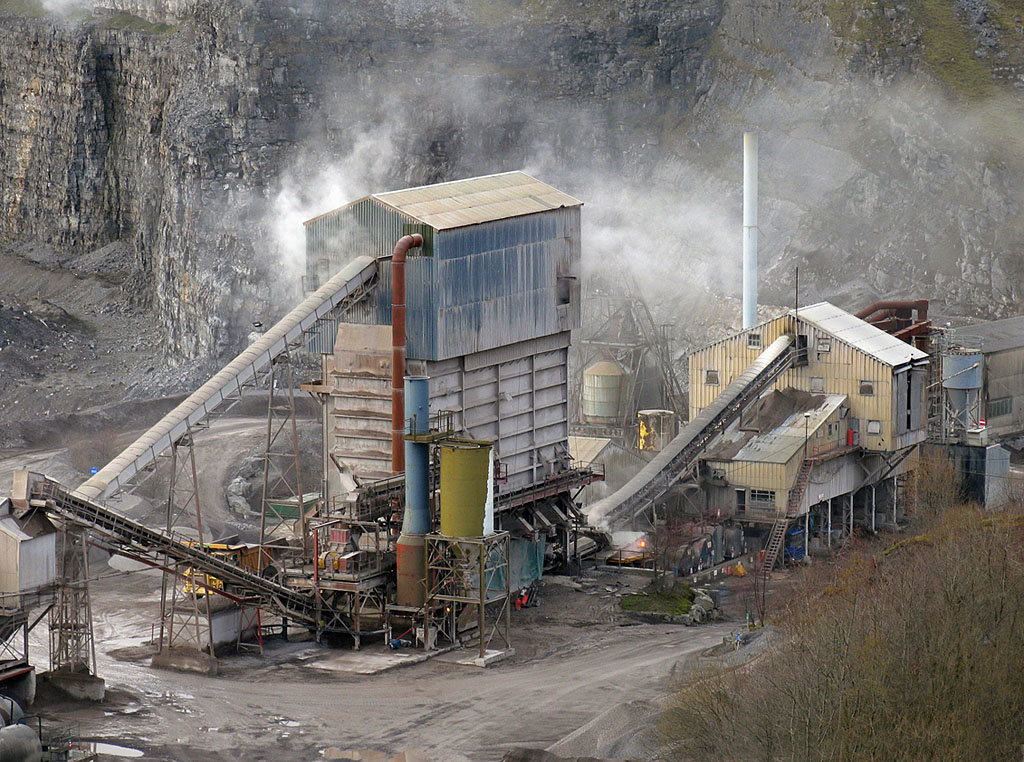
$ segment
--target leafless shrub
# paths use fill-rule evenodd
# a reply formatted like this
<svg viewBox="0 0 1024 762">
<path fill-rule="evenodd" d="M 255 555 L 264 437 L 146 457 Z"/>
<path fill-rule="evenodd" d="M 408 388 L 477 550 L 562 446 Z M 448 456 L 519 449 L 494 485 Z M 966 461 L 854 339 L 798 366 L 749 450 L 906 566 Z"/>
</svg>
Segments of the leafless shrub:
<svg viewBox="0 0 1024 762">
<path fill-rule="evenodd" d="M 932 514 L 915 535 L 880 553 L 854 555 L 829 571 L 813 591 L 782 614 L 780 625 L 787 638 L 782 646 L 746 668 L 704 675 L 681 690 L 665 715 L 663 725 L 667 759 L 1017 759 L 1024 739 L 1024 680 L 1024 517 L 1019 509 L 994 513 L 956 505 Z"/>
</svg>

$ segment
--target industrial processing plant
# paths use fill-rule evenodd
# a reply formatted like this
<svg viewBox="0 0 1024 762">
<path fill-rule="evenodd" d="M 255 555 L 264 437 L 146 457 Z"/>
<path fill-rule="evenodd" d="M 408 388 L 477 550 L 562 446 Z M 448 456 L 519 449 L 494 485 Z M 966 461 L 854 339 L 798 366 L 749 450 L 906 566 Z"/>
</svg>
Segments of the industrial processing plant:
<svg viewBox="0 0 1024 762">
<path fill-rule="evenodd" d="M 302 662 L 330 664 L 330 649 L 345 649 L 359 675 L 438 658 L 440 664 L 520 669 L 515 642 L 545 583 L 609 600 L 601 615 L 615 623 L 631 605 L 648 627 L 712 624 L 715 637 L 738 649 L 763 614 L 771 574 L 853 545 L 858 534 L 900 530 L 909 482 L 926 442 L 956 456 L 978 497 L 993 507 L 1005 499 L 1009 454 L 999 443 L 1019 434 L 1019 322 L 985 324 L 956 332 L 932 326 L 925 301 L 878 301 L 853 315 L 827 302 L 791 308 L 756 322 L 756 216 L 746 221 L 744 327 L 689 353 L 686 384 L 676 374 L 668 335 L 633 288 L 601 304 L 602 316 L 569 356 L 581 327 L 582 201 L 517 171 L 374 194 L 305 221 L 305 298 L 268 330 L 258 325 L 247 348 L 81 484 L 69 485 L 31 467 L 15 470 L 12 494 L 0 503 L 4 595 L 2 687 L 28 705 L 37 691 L 32 631 L 46 618 L 50 666 L 41 683 L 79 700 L 103 701 L 108 688 L 98 666 L 91 588 L 104 578 L 89 569 L 101 552 L 160 573 L 159 610 L 146 647 L 147 667 L 211 676 L 236 673 L 247 654 L 288 666 L 289 643 L 315 643 Z M 261 411 L 257 508 L 236 535 L 215 534 L 200 479 L 212 452 L 201 444 L 237 405 Z M 747 204 L 756 205 L 756 140 L 747 139 Z M 727 606 L 736 616 L 744 606 L 748 633 L 717 624 Z M 682 609 L 647 609 L 650 598 L 685 595 Z M 557 648 L 557 639 L 542 630 L 528 648 Z"/>
</svg>

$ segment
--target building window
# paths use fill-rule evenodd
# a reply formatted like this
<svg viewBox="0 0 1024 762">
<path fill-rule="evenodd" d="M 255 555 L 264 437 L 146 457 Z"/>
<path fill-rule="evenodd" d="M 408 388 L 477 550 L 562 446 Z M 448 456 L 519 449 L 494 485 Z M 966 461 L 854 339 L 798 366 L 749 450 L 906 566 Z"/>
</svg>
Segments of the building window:
<svg viewBox="0 0 1024 762">
<path fill-rule="evenodd" d="M 753 349 L 758 349 L 762 348 L 762 338 L 761 333 L 753 332 L 747 334 L 747 347 Z"/>
<path fill-rule="evenodd" d="M 816 345 L 818 353 L 830 352 L 831 346 L 831 340 L 826 338 L 824 339 L 819 338 Z"/>
<path fill-rule="evenodd" d="M 870 435 L 881 435 L 881 422 L 877 420 L 869 420 L 867 423 L 867 433 Z"/>
<path fill-rule="evenodd" d="M 719 374 L 719 370 L 709 369 L 705 371 L 705 385 L 720 385 Z"/>
<path fill-rule="evenodd" d="M 872 381 L 868 380 L 861 380 L 859 384 L 859 394 L 867 396 L 874 396 L 874 386 Z"/>
<path fill-rule="evenodd" d="M 824 393 L 824 377 L 810 377 L 810 392 L 815 393 Z"/>
<path fill-rule="evenodd" d="M 988 417 L 993 418 L 1008 415 L 1012 412 L 1012 397 L 1005 397 L 1000 399 L 990 400 L 988 404 Z"/>
<path fill-rule="evenodd" d="M 776 492 L 772 490 L 760 490 L 752 489 L 750 492 L 750 502 L 753 503 L 770 504 L 774 505 Z"/>
<path fill-rule="evenodd" d="M 556 303 L 559 305 L 567 305 L 571 303 L 572 297 L 572 292 L 575 278 L 568 276 L 558 276 L 556 282 Z"/>
</svg>

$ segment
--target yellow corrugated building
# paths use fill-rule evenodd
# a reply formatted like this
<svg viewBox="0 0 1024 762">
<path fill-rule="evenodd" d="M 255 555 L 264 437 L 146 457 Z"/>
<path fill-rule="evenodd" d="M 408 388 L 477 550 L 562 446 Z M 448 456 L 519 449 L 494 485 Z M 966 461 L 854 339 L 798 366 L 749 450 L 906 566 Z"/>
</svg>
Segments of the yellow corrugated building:
<svg viewBox="0 0 1024 762">
<path fill-rule="evenodd" d="M 872 522 L 875 510 L 874 485 L 899 473 L 907 464 L 907 457 L 926 436 L 926 403 L 927 354 L 825 301 L 775 318 L 711 344 L 691 355 L 689 365 L 690 411 L 691 420 L 782 334 L 794 335 L 797 358 L 792 368 L 784 372 L 757 404 L 766 409 L 774 404 L 774 417 L 763 413 L 760 427 L 749 423 L 757 413 L 746 412 L 704 455 L 704 490 L 708 506 L 750 521 L 771 521 L 793 501 L 796 515 L 806 514 L 817 506 L 828 504 L 827 520 L 831 527 L 833 498 L 848 499 L 852 511 L 854 493 L 869 486 Z M 811 460 L 808 484 L 797 485 L 798 474 L 808 456 Z"/>
</svg>

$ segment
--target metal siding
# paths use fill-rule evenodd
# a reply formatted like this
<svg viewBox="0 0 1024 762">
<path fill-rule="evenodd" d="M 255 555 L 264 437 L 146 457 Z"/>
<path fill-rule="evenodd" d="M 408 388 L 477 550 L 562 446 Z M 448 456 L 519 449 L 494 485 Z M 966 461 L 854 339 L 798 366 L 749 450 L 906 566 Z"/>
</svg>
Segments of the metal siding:
<svg viewBox="0 0 1024 762">
<path fill-rule="evenodd" d="M 389 257 L 398 239 L 402 237 L 405 224 L 415 224 L 416 220 L 380 205 L 370 197 L 320 216 L 305 224 L 306 248 L 306 291 L 315 290 L 355 256 L 362 255 L 378 258 Z"/>
<path fill-rule="evenodd" d="M 447 409 L 455 411 L 454 428 L 472 437 L 494 442 L 496 455 L 508 471 L 508 481 L 500 487 L 504 491 L 538 483 L 548 475 L 543 464 L 559 461 L 568 450 L 567 365 L 568 334 L 520 343 L 451 360 L 427 363 L 425 371 L 430 377 L 432 411 Z"/>
<path fill-rule="evenodd" d="M 20 592 L 19 577 L 19 549 L 20 541 L 16 538 L 3 531 L 0 531 L 0 596 L 7 596 L 14 595 Z"/>
<path fill-rule="evenodd" d="M 578 277 L 580 256 L 579 239 L 570 236 L 578 227 L 579 211 L 577 207 L 494 221 L 469 227 L 438 232 L 436 241 L 437 325 L 434 359 L 470 354 L 560 332 L 578 327 L 578 299 L 563 306 L 558 305 L 558 277 Z"/>
<path fill-rule="evenodd" d="M 893 436 L 893 367 L 837 339 L 827 332 L 800 319 L 800 333 L 808 334 L 808 365 L 789 369 L 780 376 L 773 388 L 783 389 L 789 386 L 810 392 L 810 377 L 825 378 L 825 392 L 849 396 L 850 416 L 860 421 L 860 445 L 865 449 L 876 451 L 892 451 L 923 440 L 923 431 L 910 432 L 901 436 Z M 720 392 L 756 358 L 761 350 L 746 348 L 746 335 L 755 329 L 763 333 L 762 345 L 766 346 L 793 325 L 791 315 L 783 315 L 754 328 L 726 338 L 692 354 L 689 365 L 690 395 L 690 418 L 713 402 Z M 719 385 L 706 385 L 704 372 L 709 369 L 719 370 Z M 860 380 L 871 380 L 874 386 L 874 396 L 860 395 Z M 879 435 L 867 435 L 867 420 L 880 420 L 882 429 Z M 830 352 L 816 352 L 818 337 L 831 339 Z"/>
<path fill-rule="evenodd" d="M 22 591 L 27 591 L 53 584 L 56 576 L 55 563 L 55 533 L 40 535 L 24 541 L 20 544 L 19 553 L 19 578 Z"/>
<path fill-rule="evenodd" d="M 1024 430 L 1024 349 L 1012 349 L 985 356 L 985 383 L 986 423 L 991 435 L 1000 437 L 1018 433 Z M 993 418 L 988 414 L 988 403 L 992 400 L 1000 399 L 1006 397 L 1012 398 L 1010 415 Z"/>
</svg>

